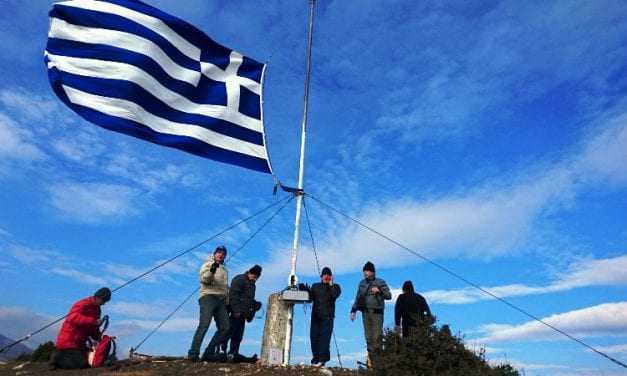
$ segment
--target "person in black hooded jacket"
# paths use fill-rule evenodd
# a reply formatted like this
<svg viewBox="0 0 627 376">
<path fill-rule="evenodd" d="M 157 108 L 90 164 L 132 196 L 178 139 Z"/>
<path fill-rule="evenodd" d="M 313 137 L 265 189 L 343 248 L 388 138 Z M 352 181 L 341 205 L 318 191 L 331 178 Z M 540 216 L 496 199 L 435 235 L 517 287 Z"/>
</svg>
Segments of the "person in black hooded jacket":
<svg viewBox="0 0 627 376">
<path fill-rule="evenodd" d="M 310 299 L 313 303 L 310 332 L 310 338 L 312 353 L 312 357 L 311 364 L 322 366 L 330 360 L 330 340 L 332 335 L 335 315 L 335 303 L 341 292 L 340 285 L 334 284 L 332 273 L 330 268 L 324 267 L 321 273 L 321 282 L 313 284 L 309 290 L 310 295 Z"/>
<path fill-rule="evenodd" d="M 424 297 L 417 293 L 415 293 L 413 285 L 411 281 L 405 281 L 402 288 L 403 292 L 397 299 L 395 306 L 395 323 L 397 331 L 402 328 L 402 336 L 407 337 L 410 335 L 412 327 L 416 327 L 419 320 L 423 320 L 431 317 L 431 312 L 427 303 Z"/>
</svg>

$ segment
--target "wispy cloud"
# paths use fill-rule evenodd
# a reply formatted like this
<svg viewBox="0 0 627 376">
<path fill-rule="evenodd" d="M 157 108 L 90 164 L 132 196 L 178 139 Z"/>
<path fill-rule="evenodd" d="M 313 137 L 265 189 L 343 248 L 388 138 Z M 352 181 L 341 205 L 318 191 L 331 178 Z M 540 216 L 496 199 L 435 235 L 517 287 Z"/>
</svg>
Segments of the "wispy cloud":
<svg viewBox="0 0 627 376">
<path fill-rule="evenodd" d="M 582 259 L 570 265 L 567 271 L 560 274 L 557 279 L 547 285 L 533 286 L 522 284 L 514 284 L 498 286 L 484 286 L 483 288 L 502 298 L 544 294 L 591 286 L 622 286 L 627 285 L 627 255 L 613 258 L 603 259 Z M 469 287 L 455 290 L 433 290 L 422 293 L 430 303 L 441 304 L 465 304 L 494 299 L 474 288 Z M 396 289 L 393 293 L 400 294 L 400 290 Z"/>
<path fill-rule="evenodd" d="M 32 161 L 45 159 L 46 155 L 36 144 L 31 141 L 33 135 L 31 131 L 22 127 L 18 127 L 16 122 L 4 114 L 0 113 L 0 157 L 5 160 L 15 160 Z"/>
<path fill-rule="evenodd" d="M 54 207 L 65 217 L 85 223 L 91 224 L 122 217 L 134 216 L 138 211 L 136 198 L 139 196 L 140 192 L 130 187 L 122 185 L 91 183 L 66 182 L 55 184 L 50 187 L 50 203 Z"/>
<path fill-rule="evenodd" d="M 532 238 L 531 231 L 544 214 L 564 209 L 581 193 L 607 183 L 624 184 L 623 176 L 627 176 L 627 166 L 624 162 L 627 149 L 627 116 L 617 115 L 596 128 L 598 133 L 585 137 L 578 148 L 558 162 L 531 166 L 510 178 L 489 179 L 476 187 L 450 193 L 446 196 L 420 199 L 409 198 L 375 202 L 363 207 L 356 215 L 359 220 L 428 257 L 449 257 L 458 256 L 484 259 L 517 252 Z M 325 217 L 337 219 L 326 223 L 324 229 L 314 228 L 319 233 L 325 233 L 325 237 L 318 241 L 320 259 L 340 273 L 355 271 L 355 265 L 360 265 L 369 260 L 382 267 L 394 267 L 416 263 L 420 260 L 347 221 L 336 217 L 330 212 L 324 211 Z M 541 293 L 544 288 L 519 285 L 501 287 L 503 294 L 522 294 Z M 313 256 L 305 249 L 299 260 L 299 270 L 306 275 L 315 274 Z M 282 251 L 274 251 L 267 270 L 287 270 L 287 260 Z M 608 168 L 604 170 L 595 166 L 599 163 Z M 276 250 L 289 248 L 278 246 Z"/>
<path fill-rule="evenodd" d="M 619 354 L 627 356 L 627 344 L 617 344 L 619 345 L 601 346 L 596 346 L 596 349 L 605 353 L 612 354 Z"/>
<path fill-rule="evenodd" d="M 99 277 L 92 273 L 87 273 L 76 270 L 75 269 L 59 267 L 55 267 L 49 270 L 51 273 L 71 278 L 82 283 L 92 285 L 107 286 L 109 282 L 103 278 Z"/>
<path fill-rule="evenodd" d="M 616 302 L 603 304 L 549 316 L 541 319 L 549 324 L 578 337 L 611 336 L 627 336 L 627 302 Z M 565 338 L 538 321 L 530 321 L 519 325 L 493 324 L 482 325 L 480 329 L 485 335 L 477 340 L 477 342 L 486 343 L 509 341 L 523 341 L 556 340 Z"/>
</svg>

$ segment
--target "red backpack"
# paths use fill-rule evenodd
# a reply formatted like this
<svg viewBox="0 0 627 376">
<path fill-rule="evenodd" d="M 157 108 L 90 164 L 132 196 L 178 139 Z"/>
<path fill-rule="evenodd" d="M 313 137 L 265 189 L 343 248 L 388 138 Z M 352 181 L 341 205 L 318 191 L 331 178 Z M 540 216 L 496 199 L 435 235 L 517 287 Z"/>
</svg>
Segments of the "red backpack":
<svg viewBox="0 0 627 376">
<path fill-rule="evenodd" d="M 101 339 L 95 344 L 90 346 L 91 350 L 88 355 L 88 361 L 91 368 L 98 368 L 103 366 L 106 362 L 113 363 L 116 359 L 116 347 L 115 338 L 104 334 L 109 325 L 109 319 L 108 315 L 104 315 L 102 322 L 103 327 L 101 330 Z"/>
<path fill-rule="evenodd" d="M 115 359 L 116 347 L 115 339 L 107 335 L 102 335 L 101 339 L 98 343 L 93 352 L 93 357 L 90 364 L 91 368 L 98 368 L 103 366 L 105 362 L 109 360 L 113 361 Z"/>
</svg>

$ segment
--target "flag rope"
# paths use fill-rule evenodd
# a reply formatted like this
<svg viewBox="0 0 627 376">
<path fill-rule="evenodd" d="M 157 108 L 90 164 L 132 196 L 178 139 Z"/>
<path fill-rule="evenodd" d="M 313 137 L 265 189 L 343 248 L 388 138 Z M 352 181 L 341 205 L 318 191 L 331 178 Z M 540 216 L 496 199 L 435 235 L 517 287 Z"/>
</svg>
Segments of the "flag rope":
<svg viewBox="0 0 627 376">
<path fill-rule="evenodd" d="M 612 362 L 624 368 L 627 368 L 627 364 L 603 352 L 581 340 L 534 315 L 516 305 L 469 280 L 459 274 L 395 240 L 389 236 L 382 233 L 331 205 L 326 203 L 307 192 L 308 196 L 321 205 L 359 225 L 360 226 L 399 247 L 404 250 L 463 282 L 489 296 L 497 300 L 515 310 L 527 316 L 545 326 L 575 342 L 581 345 Z"/>
<path fill-rule="evenodd" d="M 319 276 L 321 273 L 320 263 L 317 250 L 316 245 L 313 234 L 309 215 L 308 210 L 306 203 L 306 198 L 303 201 L 303 206 L 305 214 L 306 221 L 312 245 L 312 249 L 314 254 L 317 271 Z M 337 355 L 338 362 L 341 368 L 343 368 L 343 364 L 342 364 L 340 352 L 335 332 L 335 330 L 332 334 Z"/>
</svg>

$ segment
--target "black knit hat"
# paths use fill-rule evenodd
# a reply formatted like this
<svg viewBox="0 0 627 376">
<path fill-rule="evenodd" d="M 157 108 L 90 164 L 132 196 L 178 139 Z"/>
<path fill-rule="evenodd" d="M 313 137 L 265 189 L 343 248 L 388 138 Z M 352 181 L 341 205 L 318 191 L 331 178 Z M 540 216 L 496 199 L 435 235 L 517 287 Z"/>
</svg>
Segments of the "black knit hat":
<svg viewBox="0 0 627 376">
<path fill-rule="evenodd" d="M 108 288 L 105 287 L 101 288 L 94 293 L 94 296 L 100 298 L 105 302 L 108 302 L 111 298 L 111 292 L 109 288 Z"/>
<path fill-rule="evenodd" d="M 375 267 L 373 263 L 369 261 L 364 265 L 363 270 L 364 271 L 370 271 L 374 273 L 375 273 Z"/>
<path fill-rule="evenodd" d="M 256 275 L 258 277 L 260 276 L 262 271 L 262 267 L 258 265 L 254 265 L 248 272 L 248 273 Z"/>
<path fill-rule="evenodd" d="M 332 272 L 330 268 L 328 267 L 324 267 L 321 272 L 321 276 L 328 275 L 332 276 Z"/>
<path fill-rule="evenodd" d="M 218 252 L 223 252 L 225 257 L 227 256 L 227 248 L 223 245 L 221 245 L 215 248 L 214 254 Z"/>
</svg>

